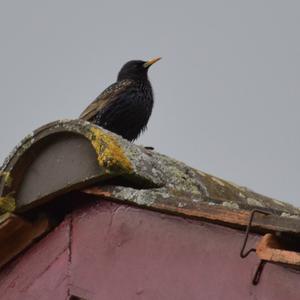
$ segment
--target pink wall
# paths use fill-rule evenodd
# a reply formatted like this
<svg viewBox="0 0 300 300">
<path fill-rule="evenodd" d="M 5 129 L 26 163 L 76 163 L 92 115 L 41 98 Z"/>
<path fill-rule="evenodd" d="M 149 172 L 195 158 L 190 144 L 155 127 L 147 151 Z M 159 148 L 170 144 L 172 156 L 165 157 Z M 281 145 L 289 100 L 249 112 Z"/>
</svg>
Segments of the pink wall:
<svg viewBox="0 0 300 300">
<path fill-rule="evenodd" d="M 199 300 L 254 299 L 291 300 L 300 298 L 297 289 L 299 284 L 300 274 L 275 265 L 267 264 L 264 270 L 258 286 L 252 286 L 251 280 L 259 261 L 254 254 L 243 260 L 238 257 L 244 233 L 235 230 L 215 225 L 102 201 L 73 213 L 56 229 L 0 272 L 0 299 L 68 299 L 70 294 L 86 299 L 123 300 L 146 299 Z M 256 238 L 252 237 L 249 246 Z"/>
</svg>

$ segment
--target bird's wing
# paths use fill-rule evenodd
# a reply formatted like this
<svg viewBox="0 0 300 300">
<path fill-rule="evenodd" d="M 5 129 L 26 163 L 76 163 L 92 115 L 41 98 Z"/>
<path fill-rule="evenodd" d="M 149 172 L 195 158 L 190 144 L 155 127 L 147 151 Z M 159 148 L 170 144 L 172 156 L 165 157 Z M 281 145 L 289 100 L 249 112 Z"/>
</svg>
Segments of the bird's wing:
<svg viewBox="0 0 300 300">
<path fill-rule="evenodd" d="M 118 96 L 128 88 L 132 82 L 131 80 L 121 80 L 111 85 L 107 88 L 89 105 L 81 114 L 79 118 L 85 120 L 90 120 L 94 118 L 97 113 L 103 109 L 106 105 L 112 101 L 113 101 L 118 98 Z"/>
</svg>

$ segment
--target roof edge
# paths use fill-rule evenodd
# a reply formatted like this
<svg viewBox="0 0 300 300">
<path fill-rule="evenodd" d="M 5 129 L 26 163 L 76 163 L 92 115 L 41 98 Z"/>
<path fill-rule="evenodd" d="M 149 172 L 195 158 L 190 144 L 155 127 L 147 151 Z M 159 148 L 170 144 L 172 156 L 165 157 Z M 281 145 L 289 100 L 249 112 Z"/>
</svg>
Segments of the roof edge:
<svg viewBox="0 0 300 300">
<path fill-rule="evenodd" d="M 150 190 L 134 190 L 131 188 L 112 186 L 98 186 L 82 190 L 82 192 L 90 195 L 128 204 L 133 205 L 174 215 L 207 221 L 207 222 L 220 224 L 234 228 L 243 229 L 247 227 L 252 211 L 253 210 L 239 209 L 225 205 L 216 205 L 209 202 L 201 202 L 195 203 L 188 201 L 183 197 L 177 197 L 171 196 L 167 198 L 156 197 L 152 199 L 154 201 L 145 201 L 145 194 L 154 192 Z M 298 217 L 290 217 L 272 214 L 267 208 L 262 210 L 271 214 L 263 215 L 257 214 L 254 219 L 251 227 L 253 232 L 261 233 L 278 232 L 300 236 L 300 221 Z M 124 197 L 126 188 L 131 197 Z M 119 190 L 123 190 L 121 194 Z"/>
</svg>

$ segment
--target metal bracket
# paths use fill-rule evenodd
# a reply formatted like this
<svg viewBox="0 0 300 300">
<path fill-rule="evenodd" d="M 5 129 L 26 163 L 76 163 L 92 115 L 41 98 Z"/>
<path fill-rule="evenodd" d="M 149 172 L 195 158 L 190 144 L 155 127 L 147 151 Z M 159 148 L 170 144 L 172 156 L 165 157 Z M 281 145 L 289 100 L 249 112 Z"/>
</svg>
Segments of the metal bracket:
<svg viewBox="0 0 300 300">
<path fill-rule="evenodd" d="M 253 220 L 255 214 L 258 213 L 265 215 L 269 215 L 271 213 L 261 210 L 256 209 L 252 211 L 250 217 L 249 222 L 246 229 L 245 236 L 240 253 L 240 257 L 243 259 L 247 257 L 251 252 L 255 252 L 257 250 L 254 248 L 252 248 L 245 252 L 245 250 L 247 243 L 249 235 Z M 253 278 L 252 280 L 252 284 L 255 285 L 256 285 L 259 283 L 260 277 L 264 267 L 267 262 L 268 261 L 262 260 L 261 260 L 257 268 Z"/>
</svg>

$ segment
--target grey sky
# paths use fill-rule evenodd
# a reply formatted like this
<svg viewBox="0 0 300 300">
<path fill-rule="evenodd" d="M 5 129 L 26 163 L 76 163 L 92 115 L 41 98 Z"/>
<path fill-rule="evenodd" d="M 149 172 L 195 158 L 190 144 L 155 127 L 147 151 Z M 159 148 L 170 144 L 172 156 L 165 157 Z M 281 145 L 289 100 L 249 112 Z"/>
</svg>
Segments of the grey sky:
<svg viewBox="0 0 300 300">
<path fill-rule="evenodd" d="M 259 192 L 300 206 L 300 144 L 299 140 L 300 56 L 299 30 L 300 26 L 300 1 L 294 1 L 140 1 L 0 1 L 0 34 L 1 38 L 0 59 L 0 135 L 1 139 L 0 156 L 1 162 L 21 138 L 37 127 L 60 118 L 74 118 L 109 84 L 115 81 L 118 70 L 125 61 L 132 59 L 146 59 L 158 55 L 164 58 L 149 71 L 156 98 L 155 108 L 147 132 L 136 142 L 155 147 L 159 151 L 181 160 L 194 167 L 248 187 Z"/>
</svg>

